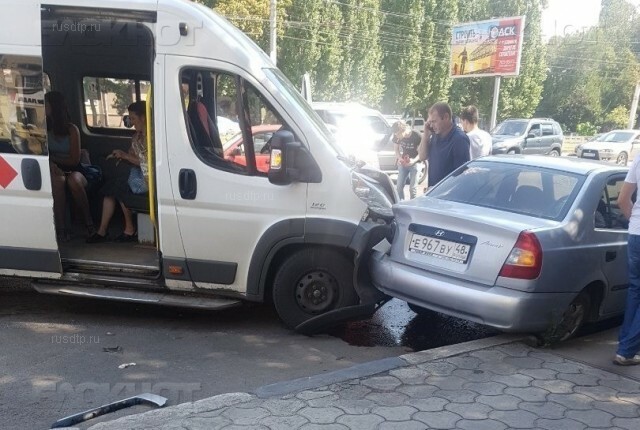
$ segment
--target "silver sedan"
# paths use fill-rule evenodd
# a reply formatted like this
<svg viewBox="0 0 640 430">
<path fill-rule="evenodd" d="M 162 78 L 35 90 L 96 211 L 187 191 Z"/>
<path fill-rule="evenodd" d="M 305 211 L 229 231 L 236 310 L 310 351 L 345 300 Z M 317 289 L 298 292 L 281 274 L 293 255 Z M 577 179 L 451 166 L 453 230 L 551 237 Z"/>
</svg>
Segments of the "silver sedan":
<svg viewBox="0 0 640 430">
<path fill-rule="evenodd" d="M 383 292 L 406 301 L 416 310 L 432 310 L 488 325 L 509 332 L 532 332 L 541 334 L 549 340 L 562 340 L 571 337 L 583 323 L 617 315 L 622 312 L 627 288 L 627 225 L 617 204 L 617 198 L 627 172 L 625 167 L 572 158 L 552 158 L 536 156 L 491 156 L 472 161 L 458 169 L 430 190 L 425 196 L 394 206 L 396 226 L 392 243 L 379 243 L 371 261 L 371 272 L 374 284 Z"/>
</svg>

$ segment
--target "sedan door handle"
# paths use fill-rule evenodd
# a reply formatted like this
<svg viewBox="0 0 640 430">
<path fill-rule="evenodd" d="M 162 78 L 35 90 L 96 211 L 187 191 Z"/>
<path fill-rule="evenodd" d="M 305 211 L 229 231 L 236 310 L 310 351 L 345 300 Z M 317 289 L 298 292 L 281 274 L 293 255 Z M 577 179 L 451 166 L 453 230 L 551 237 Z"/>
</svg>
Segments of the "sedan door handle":
<svg viewBox="0 0 640 430">
<path fill-rule="evenodd" d="M 610 262 L 615 260 L 617 256 L 617 251 L 606 251 L 605 256 L 605 260 L 606 262 Z"/>
<path fill-rule="evenodd" d="M 192 169 L 181 169 L 179 173 L 179 188 L 180 194 L 183 199 L 190 200 L 195 200 L 197 193 L 197 179 L 195 173 Z"/>
</svg>

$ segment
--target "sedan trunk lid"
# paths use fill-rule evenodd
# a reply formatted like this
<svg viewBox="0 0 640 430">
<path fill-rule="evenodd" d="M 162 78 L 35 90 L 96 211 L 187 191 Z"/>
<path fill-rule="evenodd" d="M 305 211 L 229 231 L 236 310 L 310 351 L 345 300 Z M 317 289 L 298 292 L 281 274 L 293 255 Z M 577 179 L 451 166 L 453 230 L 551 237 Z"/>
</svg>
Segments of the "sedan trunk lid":
<svg viewBox="0 0 640 430">
<path fill-rule="evenodd" d="M 390 257 L 395 261 L 425 270 L 488 285 L 494 284 L 505 261 L 511 252 L 521 232 L 527 230 L 531 231 L 556 226 L 559 222 L 494 209 L 438 199 L 426 196 L 394 207 L 399 234 L 403 236 L 394 239 Z"/>
</svg>

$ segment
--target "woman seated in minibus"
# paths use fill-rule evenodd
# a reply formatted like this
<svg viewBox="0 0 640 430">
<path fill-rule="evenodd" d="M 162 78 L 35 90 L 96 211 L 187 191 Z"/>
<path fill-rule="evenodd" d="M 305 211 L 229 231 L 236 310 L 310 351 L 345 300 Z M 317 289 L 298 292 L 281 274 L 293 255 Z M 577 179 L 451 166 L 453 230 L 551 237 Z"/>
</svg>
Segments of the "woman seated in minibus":
<svg viewBox="0 0 640 430">
<path fill-rule="evenodd" d="M 100 191 L 104 195 L 101 222 L 97 232 L 87 239 L 88 244 L 108 241 L 108 228 L 116 208 L 116 202 L 118 202 L 123 212 L 125 224 L 123 232 L 115 238 L 115 242 L 137 242 L 137 235 L 131 210 L 122 201 L 124 196 L 131 193 L 136 194 L 144 194 L 148 192 L 148 175 L 146 129 L 146 106 L 144 101 L 137 101 L 128 106 L 129 118 L 135 130 L 129 150 L 126 152 L 119 149 L 115 150 L 106 158 L 116 164 L 111 177 L 105 178 L 105 183 Z"/>
<path fill-rule="evenodd" d="M 68 188 L 74 200 L 81 210 L 89 237 L 95 233 L 86 191 L 88 183 L 84 173 L 84 167 L 80 162 L 81 154 L 80 135 L 77 126 L 71 123 L 64 95 L 57 91 L 52 91 L 45 94 L 45 106 L 47 130 L 47 141 L 49 153 L 53 200 L 54 204 L 54 216 L 56 228 L 56 234 L 59 241 L 68 241 L 70 237 L 69 230 L 66 225 L 66 197 Z"/>
</svg>

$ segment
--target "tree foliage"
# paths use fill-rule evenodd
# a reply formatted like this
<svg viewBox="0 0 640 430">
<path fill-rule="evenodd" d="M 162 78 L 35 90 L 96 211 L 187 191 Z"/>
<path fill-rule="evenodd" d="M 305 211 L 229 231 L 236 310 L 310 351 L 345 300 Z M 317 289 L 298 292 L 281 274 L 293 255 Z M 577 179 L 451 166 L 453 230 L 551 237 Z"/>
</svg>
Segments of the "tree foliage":
<svg viewBox="0 0 640 430">
<path fill-rule="evenodd" d="M 383 51 L 382 68 L 385 75 L 385 91 L 382 106 L 383 110 L 389 112 L 400 112 L 398 107 L 412 107 L 419 101 L 415 92 L 415 88 L 419 81 L 418 73 L 420 68 L 422 49 L 421 37 L 423 24 L 425 20 L 423 0 L 383 0 L 381 4 L 382 9 L 388 13 L 381 28 L 381 44 Z"/>
<path fill-rule="evenodd" d="M 602 0 L 602 6 L 599 25 L 584 32 L 567 35 L 551 39 L 548 51 L 548 74 L 543 93 L 543 100 L 538 109 L 540 115 L 555 117 L 568 131 L 576 131 L 579 124 L 590 123 L 600 127 L 604 130 L 627 125 L 632 95 L 639 76 L 638 56 L 634 51 L 635 45 L 632 41 L 634 29 L 639 22 L 634 6 L 624 0 Z M 626 119 L 621 121 L 623 109 L 626 109 Z"/>
<path fill-rule="evenodd" d="M 603 0 L 599 26 L 577 34 L 572 34 L 543 41 L 541 28 L 542 12 L 548 0 L 278 0 L 278 66 L 298 86 L 304 73 L 310 73 L 315 100 L 340 101 L 358 101 L 389 113 L 402 113 L 408 110 L 421 110 L 439 100 L 449 101 L 455 113 L 468 104 L 477 105 L 486 126 L 493 102 L 494 78 L 460 78 L 452 81 L 449 74 L 451 27 L 459 23 L 522 15 L 526 16 L 520 76 L 502 78 L 498 113 L 500 118 L 542 116 L 554 117 L 571 132 L 581 123 L 599 127 L 622 118 L 622 109 L 630 105 L 633 89 L 640 76 L 638 62 L 640 55 L 640 17 L 628 0 Z M 266 50 L 268 46 L 269 0 L 197 0 L 226 16 Z"/>
</svg>

